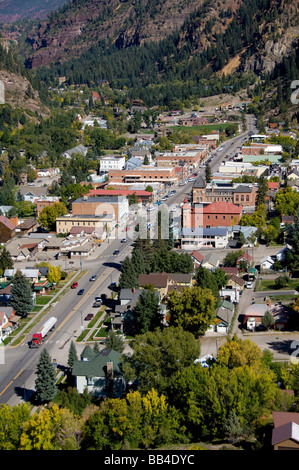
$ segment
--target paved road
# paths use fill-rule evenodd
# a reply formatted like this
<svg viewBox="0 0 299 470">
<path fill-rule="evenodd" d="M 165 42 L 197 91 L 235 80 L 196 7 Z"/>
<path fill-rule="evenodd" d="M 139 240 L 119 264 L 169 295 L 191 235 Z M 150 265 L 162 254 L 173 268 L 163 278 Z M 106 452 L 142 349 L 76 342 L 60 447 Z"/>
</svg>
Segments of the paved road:
<svg viewBox="0 0 299 470">
<path fill-rule="evenodd" d="M 120 274 L 121 263 L 130 252 L 132 248 L 130 241 L 122 245 L 119 239 L 105 241 L 96 251 L 93 257 L 89 260 L 83 261 L 82 270 L 88 269 L 88 273 L 80 279 L 78 289 L 85 289 L 83 297 L 77 296 L 77 291 L 71 290 L 60 300 L 42 320 L 39 326 L 50 316 L 56 316 L 58 320 L 56 328 L 53 333 L 49 334 L 44 344 L 37 350 L 32 350 L 28 348 L 29 335 L 20 346 L 16 347 L 9 346 L 5 348 L 4 360 L 0 364 L 0 403 L 17 404 L 20 399 L 27 399 L 34 392 L 35 370 L 41 352 L 45 347 L 51 356 L 58 364 L 66 366 L 69 346 L 72 340 L 75 340 L 82 330 L 83 319 L 86 314 L 93 311 L 92 306 L 94 296 L 104 293 L 109 293 L 108 285 L 112 282 L 117 281 Z M 228 143 L 226 149 L 218 154 L 213 161 L 212 168 L 216 167 L 221 161 L 225 155 L 235 152 L 235 147 L 239 145 L 243 137 L 238 136 Z M 174 204 L 178 205 L 192 188 L 192 182 L 176 189 L 176 194 L 167 200 L 168 205 Z M 89 277 L 96 273 L 98 277 L 96 283 L 89 283 Z M 84 344 L 76 348 L 79 355 L 84 346 Z M 116 256 L 112 255 L 115 249 L 119 249 L 120 253 Z M 52 264 L 61 264 L 61 259 L 57 262 Z M 129 239 L 130 233 L 126 233 Z M 17 266 L 22 267 L 22 263 Z"/>
<path fill-rule="evenodd" d="M 289 362 L 289 361 L 298 363 L 299 349 L 299 332 L 273 332 L 246 333 L 236 335 L 243 340 L 248 339 L 257 344 L 261 351 L 268 349 L 273 355 L 273 359 L 276 361 Z M 201 356 L 208 354 L 216 357 L 219 349 L 227 340 L 228 336 L 214 333 L 207 333 L 201 340 Z"/>
</svg>

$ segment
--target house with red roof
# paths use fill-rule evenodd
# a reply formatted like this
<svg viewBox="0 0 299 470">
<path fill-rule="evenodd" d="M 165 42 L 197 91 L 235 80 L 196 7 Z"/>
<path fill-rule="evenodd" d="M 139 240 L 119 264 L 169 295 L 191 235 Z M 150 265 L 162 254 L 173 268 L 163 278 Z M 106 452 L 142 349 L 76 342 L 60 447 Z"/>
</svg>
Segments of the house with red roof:
<svg viewBox="0 0 299 470">
<path fill-rule="evenodd" d="M 278 191 L 279 187 L 279 182 L 273 182 L 269 181 L 268 183 L 268 187 L 270 191 L 274 191 L 274 192 Z"/>
<path fill-rule="evenodd" d="M 199 251 L 195 250 L 193 251 L 192 251 L 191 255 L 190 255 L 193 261 L 194 265 L 194 269 L 195 269 L 201 265 L 204 259 L 204 257 Z"/>
<path fill-rule="evenodd" d="M 274 427 L 272 431 L 272 445 L 274 448 L 274 450 L 299 450 L 299 413 L 293 412 L 285 412 L 273 411 L 272 413 L 273 423 Z"/>
<path fill-rule="evenodd" d="M 141 201 L 148 202 L 152 201 L 152 192 L 143 190 L 132 190 L 112 189 L 92 189 L 88 194 L 88 196 L 126 196 L 124 197 L 130 196 L 136 194 L 137 196 Z"/>
<path fill-rule="evenodd" d="M 6 217 L 1 215 L 0 218 L 0 243 L 4 243 L 6 242 L 15 236 L 15 232 L 16 226 Z"/>
<path fill-rule="evenodd" d="M 237 225 L 241 219 L 242 213 L 242 207 L 228 202 L 214 202 L 204 205 L 199 204 L 191 205 L 186 198 L 182 206 L 182 226 L 185 228 L 196 228 L 200 227 L 207 228 L 213 228 Z"/>
<path fill-rule="evenodd" d="M 237 259 L 236 264 L 238 267 L 241 262 L 246 262 L 249 267 L 250 265 L 252 260 L 252 256 L 249 253 L 245 252 Z"/>
<path fill-rule="evenodd" d="M 242 206 L 239 206 L 232 203 L 222 202 L 213 202 L 203 207 L 203 227 L 208 227 L 230 226 L 239 224 L 242 214 Z"/>
</svg>

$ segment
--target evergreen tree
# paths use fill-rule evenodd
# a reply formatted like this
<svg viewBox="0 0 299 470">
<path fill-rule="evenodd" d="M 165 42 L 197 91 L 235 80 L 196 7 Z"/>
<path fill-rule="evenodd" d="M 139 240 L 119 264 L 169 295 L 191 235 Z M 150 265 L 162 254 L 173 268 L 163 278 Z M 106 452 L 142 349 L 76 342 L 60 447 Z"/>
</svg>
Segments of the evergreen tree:
<svg viewBox="0 0 299 470">
<path fill-rule="evenodd" d="M 9 302 L 15 311 L 17 315 L 20 315 L 21 317 L 26 318 L 28 314 L 33 308 L 33 300 L 31 287 L 26 277 L 18 270 L 12 280 L 11 297 Z"/>
<path fill-rule="evenodd" d="M 130 258 L 127 256 L 123 262 L 122 265 L 121 270 L 121 274 L 119 280 L 119 286 L 122 290 L 124 288 L 128 288 L 130 289 L 138 287 L 138 276 L 134 268 L 134 266 Z"/>
<path fill-rule="evenodd" d="M 145 274 L 145 269 L 144 260 L 140 250 L 138 249 L 140 248 L 135 248 L 133 251 L 131 260 L 134 267 L 135 271 L 138 275 L 141 274 Z"/>
<path fill-rule="evenodd" d="M 68 360 L 68 362 L 67 363 L 70 368 L 72 368 L 75 361 L 79 359 L 78 358 L 75 345 L 73 341 L 72 341 L 69 349 Z"/>
<path fill-rule="evenodd" d="M 159 299 L 155 290 L 149 289 L 145 289 L 142 293 L 139 298 L 136 306 L 134 310 L 134 315 L 136 319 L 139 332 L 142 334 L 146 333 L 148 331 L 153 330 L 157 327 L 161 326 L 161 322 L 162 318 L 159 309 Z"/>
<path fill-rule="evenodd" d="M 269 311 L 268 310 L 262 318 L 261 322 L 262 324 L 267 330 L 272 328 L 274 326 L 275 322 L 275 320 L 272 313 Z"/>
<path fill-rule="evenodd" d="M 6 248 L 7 247 L 3 247 L 3 248 L 0 255 L 0 272 L 2 272 L 3 273 L 5 269 L 13 269 L 13 262 L 10 253 Z"/>
<path fill-rule="evenodd" d="M 263 176 L 262 175 L 259 179 L 258 184 L 258 188 L 256 196 L 256 204 L 257 208 L 260 204 L 264 204 L 268 189 L 268 183 L 265 177 Z"/>
<path fill-rule="evenodd" d="M 210 183 L 212 174 L 211 168 L 209 164 L 207 162 L 205 169 L 205 178 L 207 183 Z"/>
<path fill-rule="evenodd" d="M 107 335 L 105 342 L 105 347 L 109 349 L 113 349 L 115 351 L 122 353 L 124 350 L 124 342 L 121 336 L 116 333 L 115 331 L 111 330 L 110 330 Z"/>
<path fill-rule="evenodd" d="M 36 396 L 37 402 L 44 403 L 50 402 L 53 399 L 57 392 L 56 381 L 56 377 L 55 369 L 48 352 L 45 348 L 41 353 L 39 361 L 37 365 L 36 372 L 37 377 L 35 383 Z"/>
</svg>

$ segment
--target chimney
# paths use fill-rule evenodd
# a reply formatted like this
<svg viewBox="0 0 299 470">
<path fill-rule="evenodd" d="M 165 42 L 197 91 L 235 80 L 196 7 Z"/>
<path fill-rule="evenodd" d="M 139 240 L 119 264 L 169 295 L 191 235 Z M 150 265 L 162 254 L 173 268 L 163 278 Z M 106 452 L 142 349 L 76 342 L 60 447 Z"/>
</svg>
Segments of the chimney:
<svg viewBox="0 0 299 470">
<path fill-rule="evenodd" d="M 15 216 L 13 216 L 9 218 L 10 222 L 16 226 L 19 224 L 18 217 L 16 214 Z"/>
<path fill-rule="evenodd" d="M 268 304 L 269 308 L 271 305 L 271 299 L 269 297 Z"/>
<path fill-rule="evenodd" d="M 107 370 L 107 392 L 109 398 L 113 397 L 113 363 L 112 361 L 108 361 L 106 366 Z"/>
<path fill-rule="evenodd" d="M 135 295 L 135 286 L 132 290 L 132 291 Z"/>
</svg>

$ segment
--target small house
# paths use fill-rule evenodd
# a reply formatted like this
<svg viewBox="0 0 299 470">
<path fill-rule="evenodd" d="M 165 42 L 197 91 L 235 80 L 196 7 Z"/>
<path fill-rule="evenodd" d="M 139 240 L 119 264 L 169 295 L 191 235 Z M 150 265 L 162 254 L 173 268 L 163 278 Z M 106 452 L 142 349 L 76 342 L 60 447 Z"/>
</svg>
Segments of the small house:
<svg viewBox="0 0 299 470">
<path fill-rule="evenodd" d="M 99 352 L 94 351 L 90 346 L 86 346 L 82 352 L 79 360 L 74 362 L 72 370 L 72 375 L 74 376 L 78 392 L 82 394 L 86 390 L 96 397 L 122 398 L 126 388 L 126 384 L 122 370 L 122 366 L 120 360 L 121 354 L 111 349 L 105 349 Z"/>
<path fill-rule="evenodd" d="M 272 431 L 272 445 L 274 448 L 274 450 L 299 450 L 299 413 L 293 412 L 282 412 L 274 411 L 272 413 L 274 428 Z"/>
</svg>

